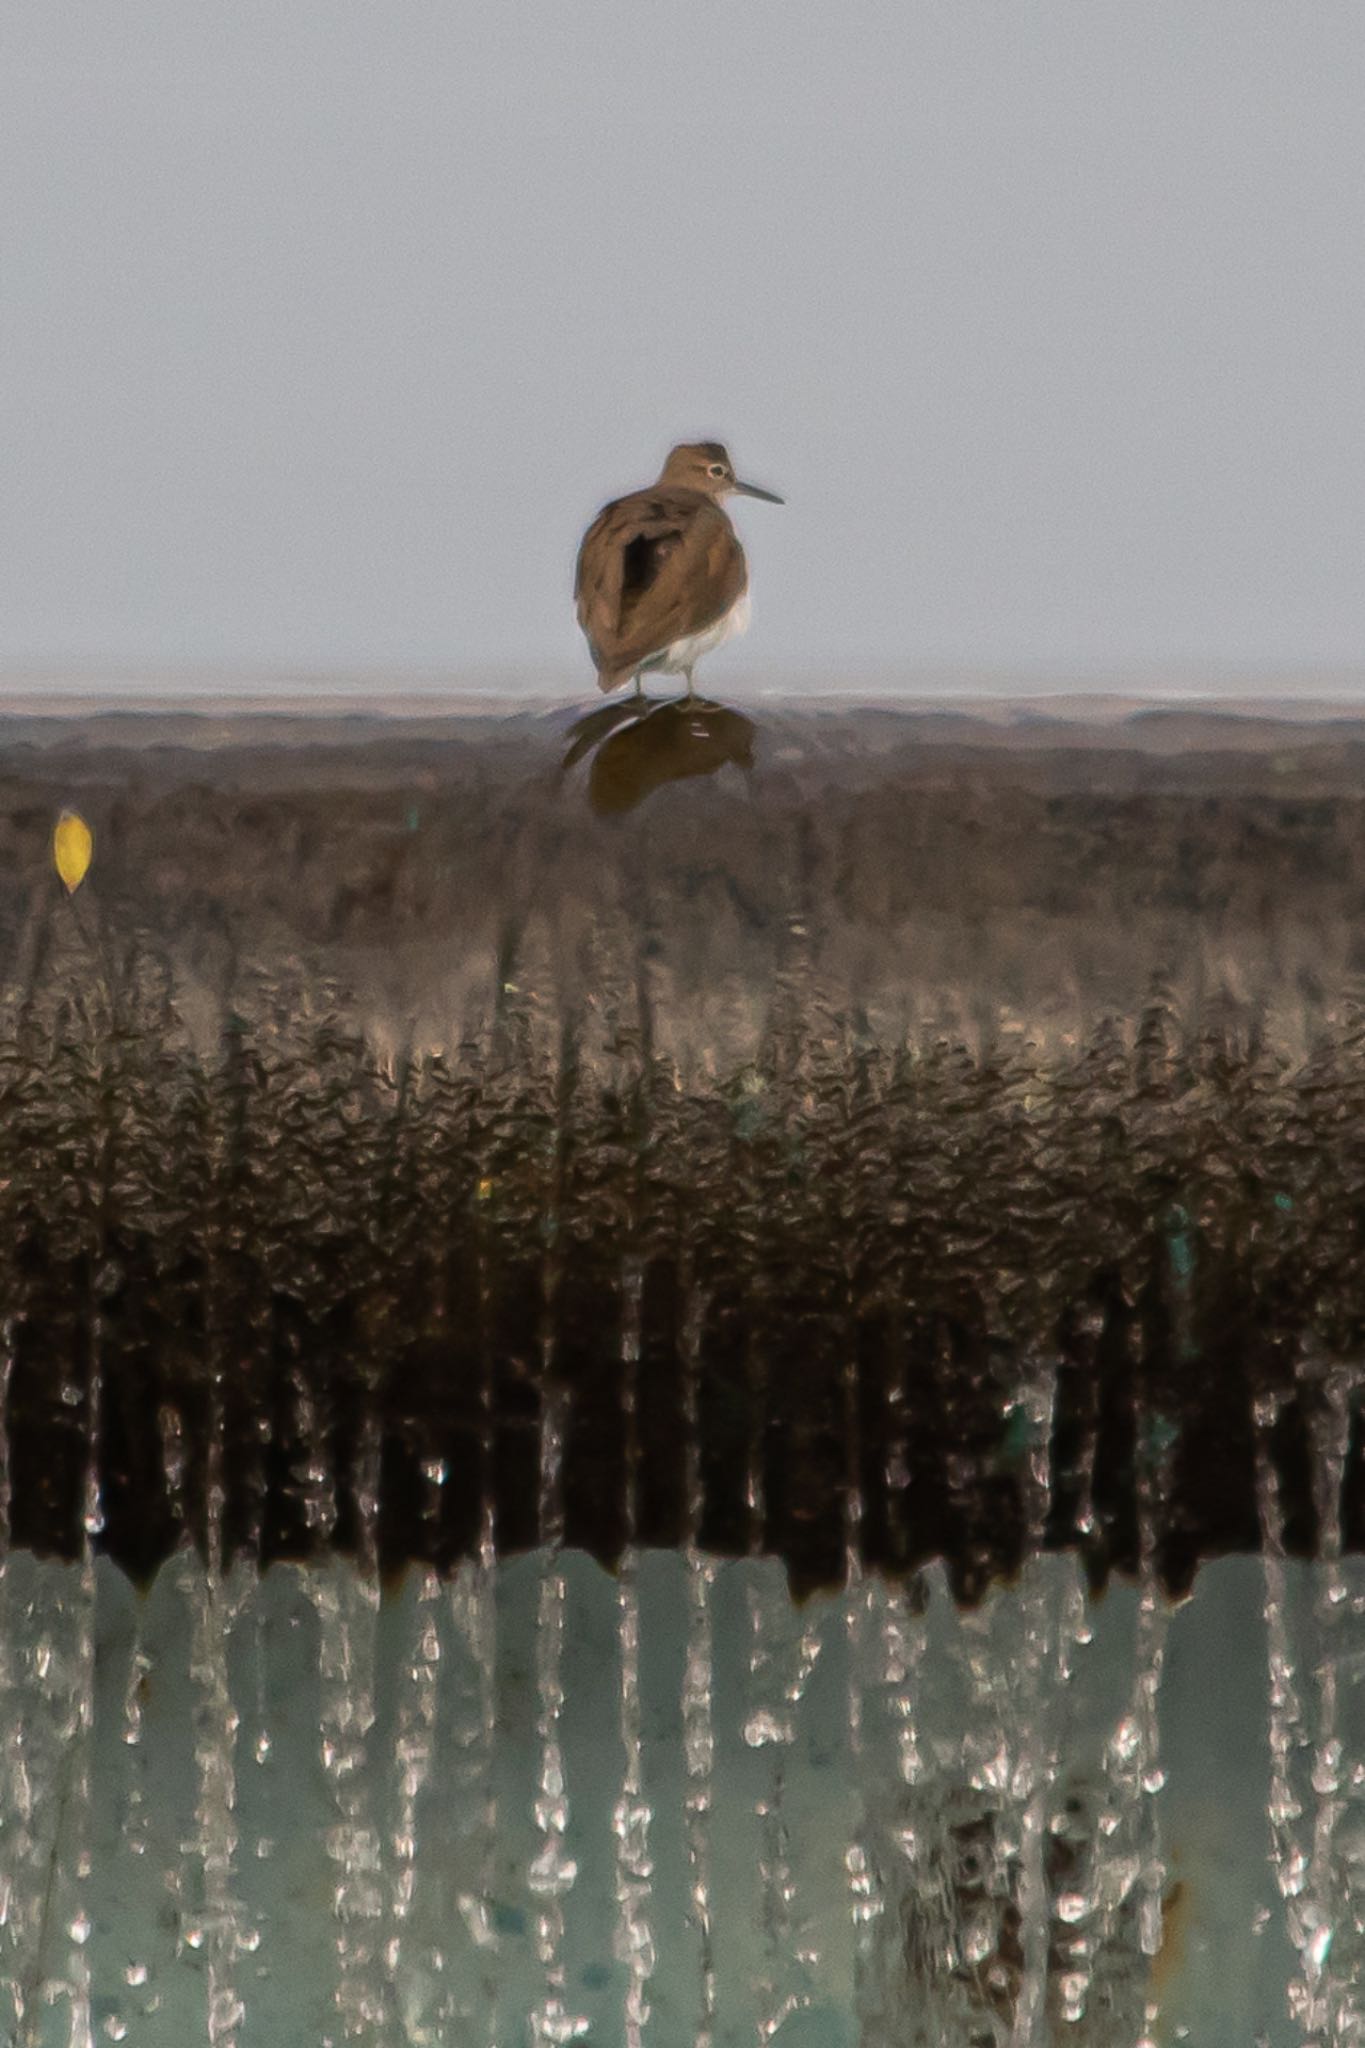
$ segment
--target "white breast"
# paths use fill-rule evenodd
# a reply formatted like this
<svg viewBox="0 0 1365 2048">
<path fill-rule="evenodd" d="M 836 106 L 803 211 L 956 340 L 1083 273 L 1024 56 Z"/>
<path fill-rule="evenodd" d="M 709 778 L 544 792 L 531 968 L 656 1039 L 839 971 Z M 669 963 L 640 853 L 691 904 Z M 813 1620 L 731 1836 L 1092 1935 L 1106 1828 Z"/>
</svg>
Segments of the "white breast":
<svg viewBox="0 0 1365 2048">
<path fill-rule="evenodd" d="M 750 599 L 747 588 L 726 613 L 706 629 L 673 642 L 647 664 L 649 669 L 664 673 L 675 674 L 687 672 L 704 656 L 747 629 L 750 617 Z"/>
</svg>

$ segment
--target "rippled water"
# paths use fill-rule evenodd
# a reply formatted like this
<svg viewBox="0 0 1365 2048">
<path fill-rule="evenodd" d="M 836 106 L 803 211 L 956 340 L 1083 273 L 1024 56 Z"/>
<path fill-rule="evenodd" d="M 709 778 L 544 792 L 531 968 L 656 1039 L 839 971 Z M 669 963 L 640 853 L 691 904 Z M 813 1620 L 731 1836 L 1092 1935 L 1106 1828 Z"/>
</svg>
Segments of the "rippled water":
<svg viewBox="0 0 1365 2048">
<path fill-rule="evenodd" d="M 116 1570 L 9 1559 L 3 1586 L 0 1939 L 6 2036 L 22 2042 L 539 2041 L 892 2044 L 1349 2042 L 1361 2037 L 1365 1584 L 1357 1567 L 1266 1565 L 1263 1619 L 1253 1560 L 1211 1567 L 1188 1605 L 1156 1619 L 1139 1589 L 1090 1605 L 1068 1560 L 1041 1558 L 1024 1587 L 963 1614 L 935 1571 L 900 1593 L 874 1582 L 794 1608 L 774 1565 L 737 1562 L 696 1575 L 679 1555 L 643 1552 L 623 1586 L 579 1553 L 544 1552 L 492 1571 L 470 1562 L 449 1586 L 421 1572 L 385 1593 L 349 1564 L 213 1575 L 187 1553 L 139 1597 Z"/>
<path fill-rule="evenodd" d="M 18 881 L 0 911 L 0 2043 L 268 2048 L 290 2041 L 659 2048 L 1101 2048 L 1337 2048 L 1365 2040 L 1365 1436 L 1360 1341 L 1362 759 L 1336 732 L 1169 760 L 1150 739 L 913 732 L 889 717 L 846 730 L 677 708 L 561 733 L 526 717 L 483 735 L 276 745 L 38 746 L 0 779 L 0 830 Z M 69 896 L 50 870 L 51 819 L 75 793 L 95 822 L 93 864 Z"/>
</svg>

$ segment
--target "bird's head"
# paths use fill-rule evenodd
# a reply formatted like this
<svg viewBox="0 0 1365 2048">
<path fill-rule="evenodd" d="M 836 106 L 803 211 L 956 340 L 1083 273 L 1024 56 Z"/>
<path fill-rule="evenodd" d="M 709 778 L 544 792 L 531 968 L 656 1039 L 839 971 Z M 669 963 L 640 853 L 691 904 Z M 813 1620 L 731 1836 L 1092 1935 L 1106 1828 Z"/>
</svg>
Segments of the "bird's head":
<svg viewBox="0 0 1365 2048">
<path fill-rule="evenodd" d="M 785 501 L 773 493 L 737 479 L 726 449 L 716 441 L 677 445 L 669 454 L 660 477 L 660 483 L 684 487 L 719 499 L 734 493 L 780 504 Z"/>
</svg>

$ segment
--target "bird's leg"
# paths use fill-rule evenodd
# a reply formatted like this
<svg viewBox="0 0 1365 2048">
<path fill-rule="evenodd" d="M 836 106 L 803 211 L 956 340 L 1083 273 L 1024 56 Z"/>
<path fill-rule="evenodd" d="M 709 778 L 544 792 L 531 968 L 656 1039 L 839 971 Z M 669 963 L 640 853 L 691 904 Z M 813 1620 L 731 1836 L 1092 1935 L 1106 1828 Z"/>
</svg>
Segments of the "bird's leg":
<svg viewBox="0 0 1365 2048">
<path fill-rule="evenodd" d="M 634 693 L 637 698 L 643 698 L 643 685 L 641 672 L 637 671 L 634 678 Z"/>
<path fill-rule="evenodd" d="M 693 667 L 688 667 L 683 672 L 686 684 L 686 690 L 685 701 L 691 702 L 694 694 L 693 677 Z"/>
</svg>

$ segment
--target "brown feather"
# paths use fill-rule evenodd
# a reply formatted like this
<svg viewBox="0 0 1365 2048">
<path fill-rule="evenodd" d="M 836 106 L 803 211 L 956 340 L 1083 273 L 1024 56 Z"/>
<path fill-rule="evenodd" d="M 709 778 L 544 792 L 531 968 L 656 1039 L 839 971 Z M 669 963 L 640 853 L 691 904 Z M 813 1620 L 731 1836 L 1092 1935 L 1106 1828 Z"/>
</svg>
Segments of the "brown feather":
<svg viewBox="0 0 1365 2048">
<path fill-rule="evenodd" d="M 725 615 L 746 589 L 747 573 L 744 555 L 729 519 L 714 498 L 686 487 L 660 484 L 609 503 L 589 528 L 579 552 L 575 585 L 577 613 L 604 690 L 620 686 L 678 640 L 705 630 Z"/>
</svg>

